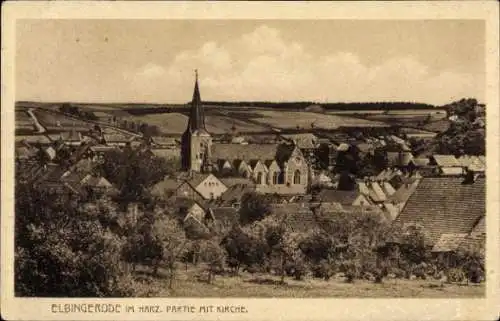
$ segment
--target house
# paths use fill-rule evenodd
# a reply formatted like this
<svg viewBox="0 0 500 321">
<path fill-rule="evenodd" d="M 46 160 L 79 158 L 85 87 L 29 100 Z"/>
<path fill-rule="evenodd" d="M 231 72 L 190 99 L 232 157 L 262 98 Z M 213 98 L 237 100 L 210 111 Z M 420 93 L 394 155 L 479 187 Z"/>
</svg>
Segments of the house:
<svg viewBox="0 0 500 321">
<path fill-rule="evenodd" d="M 446 176 L 440 176 L 438 177 L 422 177 L 418 185 L 407 201 L 406 205 L 398 216 L 396 222 L 403 224 L 421 224 L 428 233 L 430 238 L 431 244 L 436 244 L 442 234 L 464 234 L 469 233 L 485 213 L 485 179 L 481 177 L 474 181 L 465 181 L 462 177 Z"/>
<path fill-rule="evenodd" d="M 318 146 L 318 137 L 311 133 L 300 133 L 296 134 L 286 134 L 280 135 L 284 138 L 289 141 L 294 143 L 301 151 L 304 156 L 309 158 L 314 156 L 315 151 Z"/>
<path fill-rule="evenodd" d="M 460 162 L 459 162 L 455 156 L 451 155 L 442 155 L 437 154 L 430 156 L 430 160 L 429 165 L 436 166 L 437 168 L 437 173 L 448 176 L 458 176 L 463 175 L 464 172 Z"/>
<path fill-rule="evenodd" d="M 114 132 L 116 133 L 103 133 L 102 136 L 106 145 L 111 146 L 121 146 L 123 147 L 128 145 L 132 145 L 132 142 L 136 143 L 138 142 L 136 136 L 126 135 L 119 132 Z"/>
<path fill-rule="evenodd" d="M 81 186 L 91 190 L 95 193 L 111 195 L 109 194 L 117 194 L 118 190 L 105 178 L 99 175 L 95 174 L 87 174 L 80 182 Z"/>
<path fill-rule="evenodd" d="M 193 173 L 193 174 L 187 177 L 177 179 L 167 178 L 156 184 L 150 189 L 152 195 L 163 199 L 167 199 L 173 196 L 189 198 L 200 203 L 207 200 L 218 199 L 228 188 L 216 177 L 212 174 Z"/>
</svg>

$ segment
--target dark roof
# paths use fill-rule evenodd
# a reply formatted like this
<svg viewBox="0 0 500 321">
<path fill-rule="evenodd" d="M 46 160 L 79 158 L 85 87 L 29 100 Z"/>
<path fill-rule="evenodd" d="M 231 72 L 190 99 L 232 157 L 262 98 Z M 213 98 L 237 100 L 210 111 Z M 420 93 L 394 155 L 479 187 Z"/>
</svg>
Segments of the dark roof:
<svg viewBox="0 0 500 321">
<path fill-rule="evenodd" d="M 244 145 L 240 144 L 222 144 L 214 143 L 212 146 L 211 155 L 211 159 L 216 162 L 218 159 L 237 160 L 244 160 L 248 163 L 252 160 L 259 160 L 264 163 L 267 160 L 277 160 L 279 164 L 289 159 L 295 147 L 291 144 L 248 144 Z"/>
<path fill-rule="evenodd" d="M 255 191 L 255 185 L 250 185 L 236 184 L 231 186 L 221 195 L 217 201 L 221 204 L 227 205 L 231 205 L 234 202 L 240 202 L 243 195 L 247 194 L 245 193 L 250 193 Z"/>
<path fill-rule="evenodd" d="M 420 224 L 428 231 L 432 242 L 436 242 L 442 234 L 456 233 L 455 234 L 469 233 L 478 221 L 485 213 L 485 180 L 481 177 L 471 184 L 461 184 L 465 179 L 458 177 L 443 177 L 423 177 L 415 191 L 410 197 L 406 205 L 395 221 L 405 224 Z"/>
<path fill-rule="evenodd" d="M 225 186 L 229 188 L 235 186 L 235 185 L 242 186 L 254 187 L 255 185 L 255 183 L 251 180 L 247 178 L 239 177 L 228 177 L 224 178 L 220 178 L 220 180 Z"/>
<path fill-rule="evenodd" d="M 356 199 L 360 194 L 357 190 L 348 191 L 331 189 L 322 189 L 318 195 L 319 199 L 323 202 L 332 202 L 339 203 L 343 205 L 351 205 Z"/>
<path fill-rule="evenodd" d="M 210 210 L 216 220 L 222 222 L 229 223 L 233 223 L 239 220 L 239 215 L 238 210 L 232 207 L 214 207 L 216 208 L 211 208 Z"/>
</svg>

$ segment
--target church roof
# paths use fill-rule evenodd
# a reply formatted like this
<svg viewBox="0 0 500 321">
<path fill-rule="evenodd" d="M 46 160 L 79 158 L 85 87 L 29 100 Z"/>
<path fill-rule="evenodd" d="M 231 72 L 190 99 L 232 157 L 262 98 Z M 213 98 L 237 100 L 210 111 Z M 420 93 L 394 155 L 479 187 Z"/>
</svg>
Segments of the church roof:
<svg viewBox="0 0 500 321">
<path fill-rule="evenodd" d="M 213 143 L 212 148 L 211 157 L 214 161 L 218 159 L 239 160 L 243 160 L 248 163 L 252 160 L 261 160 L 261 162 L 265 162 L 266 160 L 275 159 L 279 162 L 288 159 L 293 151 L 293 146 L 280 146 L 280 144 L 250 144 L 246 145 L 236 144 L 223 144 Z"/>
</svg>

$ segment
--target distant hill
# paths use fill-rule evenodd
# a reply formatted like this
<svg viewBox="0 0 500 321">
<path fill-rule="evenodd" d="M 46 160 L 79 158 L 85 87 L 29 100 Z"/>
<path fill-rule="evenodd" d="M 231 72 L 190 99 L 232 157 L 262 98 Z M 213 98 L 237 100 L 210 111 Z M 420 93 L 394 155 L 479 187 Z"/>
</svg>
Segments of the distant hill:
<svg viewBox="0 0 500 321">
<path fill-rule="evenodd" d="M 309 101 L 303 102 L 273 102 L 253 101 L 231 102 L 203 101 L 204 105 L 208 106 L 241 107 L 256 107 L 267 108 L 303 110 L 313 105 L 318 106 L 325 110 L 337 110 L 341 111 L 360 110 L 391 110 L 424 109 L 431 109 L 438 108 L 437 106 L 429 104 L 412 102 L 362 102 L 344 103 L 340 102 L 336 103 L 318 103 Z"/>
<path fill-rule="evenodd" d="M 203 104 L 208 107 L 214 107 L 218 106 L 223 107 L 256 107 L 273 109 L 292 110 L 304 110 L 311 106 L 316 106 L 324 110 L 329 111 L 337 110 L 342 111 L 383 110 L 391 111 L 396 110 L 436 109 L 435 108 L 443 109 L 443 107 L 423 103 L 411 102 L 361 102 L 345 103 L 341 102 L 333 103 L 319 103 L 310 101 L 286 102 L 246 101 L 230 102 L 232 101 L 203 101 Z M 138 113 L 142 114 L 147 113 L 175 112 L 185 109 L 190 103 L 183 104 L 138 103 L 87 103 L 73 102 L 69 103 L 55 102 L 36 102 L 20 101 L 16 103 L 16 107 L 41 107 L 68 104 L 80 107 L 120 109 L 128 111 L 132 114 Z"/>
</svg>

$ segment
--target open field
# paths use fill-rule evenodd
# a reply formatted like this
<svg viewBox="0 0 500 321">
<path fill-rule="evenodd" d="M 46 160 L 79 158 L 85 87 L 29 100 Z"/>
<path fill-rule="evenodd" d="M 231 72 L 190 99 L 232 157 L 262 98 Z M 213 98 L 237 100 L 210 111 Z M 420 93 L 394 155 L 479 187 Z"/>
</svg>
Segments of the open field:
<svg viewBox="0 0 500 321">
<path fill-rule="evenodd" d="M 255 297 L 270 298 L 274 297 L 291 298 L 318 298 L 322 297 L 355 298 L 365 298 L 369 297 L 378 298 L 403 297 L 414 298 L 457 298 L 480 297 L 484 296 L 485 290 L 484 283 L 476 285 L 442 284 L 436 280 L 413 280 L 401 279 L 395 280 L 387 279 L 381 284 L 376 284 L 370 281 L 358 280 L 351 284 L 339 279 L 333 279 L 326 281 L 318 279 L 306 278 L 302 281 L 297 281 L 287 277 L 283 286 L 278 283 L 279 278 L 269 275 L 242 273 L 238 276 L 217 276 L 210 285 L 206 281 L 206 274 L 199 269 L 190 268 L 186 271 L 182 267 L 178 270 L 172 291 L 168 289 L 168 282 L 165 271 L 160 270 L 160 274 L 157 278 L 147 277 L 152 279 L 155 287 L 161 289 L 160 297 L 172 296 L 179 297 Z"/>
<path fill-rule="evenodd" d="M 335 129 L 339 127 L 384 127 L 388 125 L 379 121 L 374 121 L 344 116 L 306 112 L 279 111 L 271 110 L 255 110 L 251 112 L 258 115 L 258 117 L 252 118 L 253 121 L 270 126 L 283 129 L 298 128 L 312 128 L 310 127 L 325 129 Z M 238 111 L 233 111 L 230 115 L 237 117 Z M 250 116 L 247 110 L 243 115 L 247 117 Z"/>
<path fill-rule="evenodd" d="M 32 111 L 36 116 L 38 120 L 48 131 L 52 131 L 73 129 L 77 131 L 84 131 L 92 128 L 93 124 L 84 121 L 71 118 L 61 114 L 49 112 L 39 109 Z"/>
<path fill-rule="evenodd" d="M 34 125 L 33 121 L 29 115 L 24 111 L 20 111 L 16 110 L 15 115 L 15 125 L 16 131 L 24 131 L 28 132 L 30 131 L 34 131 Z"/>
<path fill-rule="evenodd" d="M 178 113 L 160 113 L 162 114 L 132 115 L 120 118 L 129 121 L 144 122 L 150 125 L 156 125 L 165 134 L 182 134 L 186 129 L 188 121 L 188 116 Z M 268 130 L 268 127 L 254 124 L 245 121 L 214 113 L 207 112 L 205 120 L 207 130 L 211 133 L 216 134 L 222 134 L 231 132 L 233 125 L 240 132 L 260 132 Z"/>
<path fill-rule="evenodd" d="M 161 114 L 157 114 L 135 115 L 129 115 L 126 117 L 121 117 L 121 120 L 136 122 L 143 122 L 149 125 L 153 125 L 158 127 L 162 133 L 168 133 L 181 134 L 185 131 L 188 121 L 188 117 L 185 115 L 177 113 L 165 113 Z"/>
</svg>

